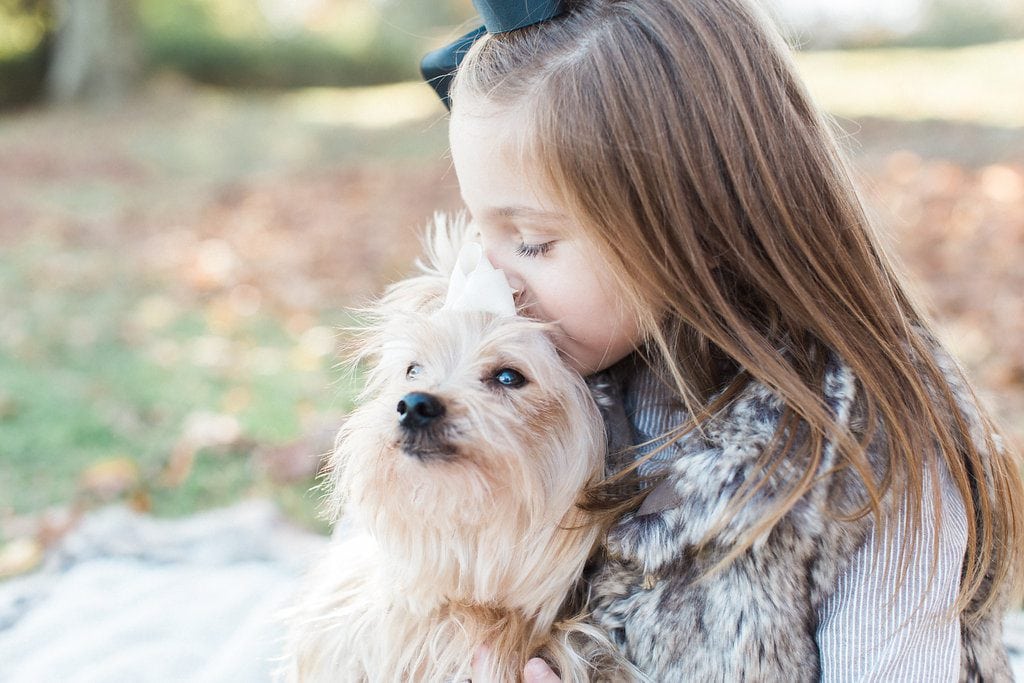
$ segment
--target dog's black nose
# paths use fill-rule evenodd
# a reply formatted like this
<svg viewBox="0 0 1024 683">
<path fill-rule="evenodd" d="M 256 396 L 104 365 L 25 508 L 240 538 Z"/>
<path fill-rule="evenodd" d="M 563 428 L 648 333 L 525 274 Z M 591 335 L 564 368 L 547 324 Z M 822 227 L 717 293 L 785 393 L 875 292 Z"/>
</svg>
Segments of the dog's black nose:
<svg viewBox="0 0 1024 683">
<path fill-rule="evenodd" d="M 399 422 L 403 427 L 413 430 L 424 428 L 437 420 L 445 414 L 445 406 L 436 396 L 422 392 L 411 392 L 405 396 L 398 402 L 397 409 L 399 416 Z"/>
</svg>

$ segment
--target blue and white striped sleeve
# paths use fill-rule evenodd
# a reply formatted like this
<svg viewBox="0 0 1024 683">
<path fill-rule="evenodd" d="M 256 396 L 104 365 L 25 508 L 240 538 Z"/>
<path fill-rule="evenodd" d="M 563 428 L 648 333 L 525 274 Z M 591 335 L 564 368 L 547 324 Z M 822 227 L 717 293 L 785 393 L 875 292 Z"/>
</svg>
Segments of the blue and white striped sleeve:
<svg viewBox="0 0 1024 683">
<path fill-rule="evenodd" d="M 958 592 L 963 558 L 967 542 L 966 514 L 963 502 L 946 469 L 942 467 L 939 543 L 939 554 L 934 576 L 929 584 L 934 539 L 936 534 L 935 512 L 929 499 L 923 503 L 920 538 L 909 565 L 905 582 L 899 586 L 897 570 L 900 555 L 896 552 L 874 554 L 882 540 L 880 531 L 875 527 L 846 570 L 839 578 L 835 593 L 826 600 L 818 611 L 819 623 L 816 635 L 821 661 L 821 680 L 827 683 L 848 683 L 856 681 L 915 682 L 958 681 L 961 652 L 959 618 L 949 612 Z M 893 548 L 898 548 L 905 509 L 900 514 L 893 540 Z M 923 492 L 931 491 L 930 478 L 925 477 Z"/>
</svg>

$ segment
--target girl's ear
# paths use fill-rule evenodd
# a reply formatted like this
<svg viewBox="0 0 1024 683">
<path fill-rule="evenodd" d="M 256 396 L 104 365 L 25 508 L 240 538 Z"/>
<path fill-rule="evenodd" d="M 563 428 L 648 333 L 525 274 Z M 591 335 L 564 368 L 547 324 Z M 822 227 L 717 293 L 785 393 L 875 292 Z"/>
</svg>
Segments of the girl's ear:
<svg viewBox="0 0 1024 683">
<path fill-rule="evenodd" d="M 455 267 L 461 247 L 471 239 L 474 230 L 463 212 L 452 216 L 438 212 L 434 214 L 433 221 L 427 226 L 423 239 L 424 257 L 416 262 L 418 273 L 390 286 L 379 304 L 382 313 L 395 312 L 428 312 L 438 309 L 444 302 L 451 274 Z"/>
</svg>

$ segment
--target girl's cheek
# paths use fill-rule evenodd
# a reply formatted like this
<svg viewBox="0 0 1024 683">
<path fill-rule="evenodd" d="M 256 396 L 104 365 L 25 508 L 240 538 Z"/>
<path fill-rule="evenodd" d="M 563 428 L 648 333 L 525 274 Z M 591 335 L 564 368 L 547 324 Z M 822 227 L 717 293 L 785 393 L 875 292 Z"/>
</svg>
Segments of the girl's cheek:
<svg viewBox="0 0 1024 683">
<path fill-rule="evenodd" d="M 525 298 L 527 288 L 522 278 L 515 274 L 511 274 L 507 271 L 505 271 L 506 277 L 516 299 L 517 303 L 525 303 L 519 300 Z"/>
</svg>

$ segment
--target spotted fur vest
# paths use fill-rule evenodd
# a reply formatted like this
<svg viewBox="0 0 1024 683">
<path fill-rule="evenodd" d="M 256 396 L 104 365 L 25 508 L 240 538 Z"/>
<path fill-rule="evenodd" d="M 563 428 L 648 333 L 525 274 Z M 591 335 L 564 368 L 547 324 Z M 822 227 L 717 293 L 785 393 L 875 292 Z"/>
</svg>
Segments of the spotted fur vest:
<svg viewBox="0 0 1024 683">
<path fill-rule="evenodd" d="M 872 522 L 870 516 L 851 522 L 837 520 L 828 510 L 841 512 L 855 509 L 866 499 L 859 478 L 843 469 L 819 481 L 766 535 L 722 570 L 695 584 L 694 579 L 716 564 L 724 552 L 758 524 L 797 471 L 789 467 L 779 467 L 760 491 L 713 533 L 712 541 L 698 548 L 698 542 L 714 528 L 739 485 L 758 474 L 754 464 L 774 433 L 784 407 L 776 395 L 763 385 L 753 381 L 722 415 L 682 439 L 666 474 L 637 511 L 625 514 L 610 530 L 603 559 L 596 564 L 590 577 L 590 612 L 628 658 L 656 682 L 756 681 L 793 683 L 819 680 L 820 662 L 815 638 L 818 606 L 835 590 L 836 581 L 866 539 Z M 1002 614 L 997 610 L 973 626 L 962 625 L 961 681 L 1012 681 L 1002 638 Z M 839 423 L 856 429 L 863 424 L 856 399 L 856 383 L 847 367 L 837 362 L 826 373 L 824 399 Z M 605 415 L 613 448 L 635 438 L 622 406 L 622 373 L 613 371 L 594 379 L 595 393 Z M 822 474 L 836 465 L 837 451 L 828 443 L 817 471 Z M 868 456 L 877 467 L 884 456 L 877 447 Z M 951 380 L 954 390 L 967 397 L 964 387 Z"/>
</svg>

